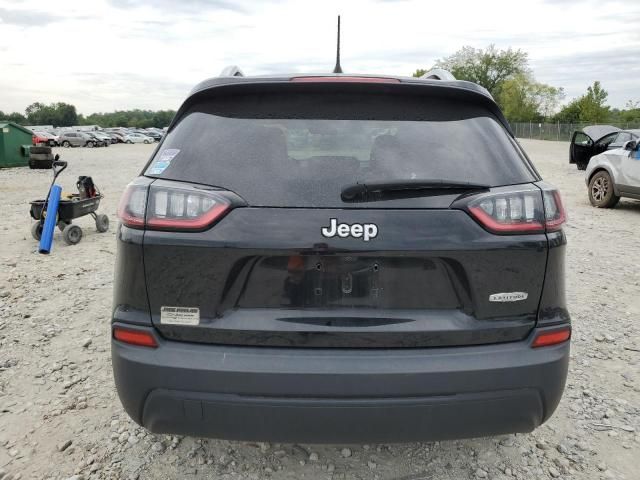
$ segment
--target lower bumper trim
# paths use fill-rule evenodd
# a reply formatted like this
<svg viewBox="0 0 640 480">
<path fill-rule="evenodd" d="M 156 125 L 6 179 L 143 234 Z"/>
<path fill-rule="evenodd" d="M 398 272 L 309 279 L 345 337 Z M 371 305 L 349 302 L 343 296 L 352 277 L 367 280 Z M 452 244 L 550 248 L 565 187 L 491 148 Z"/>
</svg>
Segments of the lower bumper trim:
<svg viewBox="0 0 640 480">
<path fill-rule="evenodd" d="M 142 424 L 154 433 L 185 434 L 223 439 L 280 442 L 325 443 L 403 442 L 441 440 L 531 431 L 542 423 L 544 411 L 541 395 L 534 389 L 524 389 L 417 398 L 368 398 L 356 399 L 251 397 L 247 396 L 155 389 L 149 395 L 144 404 Z"/>
</svg>

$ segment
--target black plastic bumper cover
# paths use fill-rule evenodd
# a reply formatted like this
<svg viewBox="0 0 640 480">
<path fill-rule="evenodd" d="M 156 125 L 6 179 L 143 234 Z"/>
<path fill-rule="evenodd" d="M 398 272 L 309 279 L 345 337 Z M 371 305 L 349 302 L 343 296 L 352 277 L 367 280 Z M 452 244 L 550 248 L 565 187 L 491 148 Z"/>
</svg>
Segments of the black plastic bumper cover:
<svg viewBox="0 0 640 480">
<path fill-rule="evenodd" d="M 125 409 L 136 422 L 156 433 L 168 433 L 239 440 L 316 443 L 342 443 L 429 441 L 531 431 L 549 418 L 559 402 L 564 388 L 569 358 L 569 343 L 534 350 L 529 346 L 535 331 L 526 341 L 504 344 L 448 348 L 393 350 L 319 350 L 201 345 L 168 341 L 158 338 L 159 347 L 155 349 L 131 346 L 112 340 L 112 360 L 118 393 Z"/>
</svg>

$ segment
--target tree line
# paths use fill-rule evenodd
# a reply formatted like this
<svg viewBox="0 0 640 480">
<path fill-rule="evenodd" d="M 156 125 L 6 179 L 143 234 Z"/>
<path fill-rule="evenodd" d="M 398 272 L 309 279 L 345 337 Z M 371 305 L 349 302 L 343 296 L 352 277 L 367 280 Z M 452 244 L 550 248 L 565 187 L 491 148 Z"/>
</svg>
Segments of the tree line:
<svg viewBox="0 0 640 480">
<path fill-rule="evenodd" d="M 102 127 L 162 128 L 168 126 L 176 112 L 172 110 L 163 110 L 157 111 L 136 109 L 124 111 L 117 111 L 109 113 L 96 113 L 86 116 L 78 114 L 74 105 L 60 102 L 47 105 L 40 102 L 35 102 L 27 107 L 24 114 L 16 112 L 6 114 L 0 110 L 0 120 L 11 121 L 23 125 L 52 125 L 56 127 L 66 127 L 80 125 L 98 125 Z"/>
<path fill-rule="evenodd" d="M 560 105 L 565 96 L 564 88 L 537 82 L 528 63 L 528 54 L 518 49 L 499 50 L 493 44 L 485 49 L 477 49 L 467 45 L 453 54 L 436 61 L 434 67 L 449 70 L 457 79 L 474 82 L 486 88 L 499 105 L 510 122 L 615 123 L 640 122 L 640 101 L 629 100 L 624 109 L 615 109 L 607 105 L 608 94 L 599 81 L 595 81 L 583 95 L 573 99 L 560 109 Z M 422 76 L 427 70 L 418 68 L 413 74 L 414 78 Z"/>
</svg>

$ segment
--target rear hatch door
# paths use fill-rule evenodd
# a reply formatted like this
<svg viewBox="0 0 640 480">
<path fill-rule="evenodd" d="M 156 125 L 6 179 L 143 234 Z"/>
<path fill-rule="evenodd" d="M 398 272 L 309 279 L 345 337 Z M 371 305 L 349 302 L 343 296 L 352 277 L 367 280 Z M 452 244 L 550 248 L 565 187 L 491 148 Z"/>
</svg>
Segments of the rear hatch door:
<svg viewBox="0 0 640 480">
<path fill-rule="evenodd" d="M 481 344 L 521 340 L 534 327 L 545 271 L 547 241 L 545 233 L 498 235 L 489 231 L 461 207 L 477 196 L 516 191 L 541 196 L 532 182 L 538 179 L 498 120 L 483 105 L 447 99 L 428 91 L 389 94 L 386 89 L 370 91 L 348 85 L 345 90 L 323 91 L 294 89 L 278 92 L 206 96 L 185 109 L 146 170 L 147 176 L 158 179 L 151 186 L 147 209 L 164 218 L 173 204 L 187 205 L 189 194 L 175 200 L 171 188 L 213 188 L 232 205 L 212 226 L 201 231 L 146 231 L 144 241 L 145 273 L 153 323 L 166 338 L 200 343 L 300 347 L 425 347 Z M 364 184 L 413 182 L 417 179 L 472 183 L 483 187 L 382 189 L 344 198 L 345 187 Z M 155 197 L 165 190 L 161 201 Z"/>
</svg>

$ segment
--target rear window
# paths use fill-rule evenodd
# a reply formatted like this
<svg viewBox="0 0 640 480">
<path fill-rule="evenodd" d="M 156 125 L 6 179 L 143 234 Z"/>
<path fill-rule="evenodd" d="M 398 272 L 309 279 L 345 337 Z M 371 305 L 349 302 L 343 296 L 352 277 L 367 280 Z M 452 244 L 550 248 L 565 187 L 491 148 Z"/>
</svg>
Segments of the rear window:
<svg viewBox="0 0 640 480">
<path fill-rule="evenodd" d="M 506 131 L 489 111 L 480 106 L 434 97 L 398 95 L 290 93 L 286 94 L 270 93 L 207 98 L 190 107 L 170 132 L 146 170 L 147 176 L 212 185 L 234 191 L 252 206 L 345 207 L 339 195 L 343 187 L 355 183 L 407 180 L 441 180 L 462 181 L 497 186 L 530 182 L 536 179 L 519 154 Z"/>
</svg>

